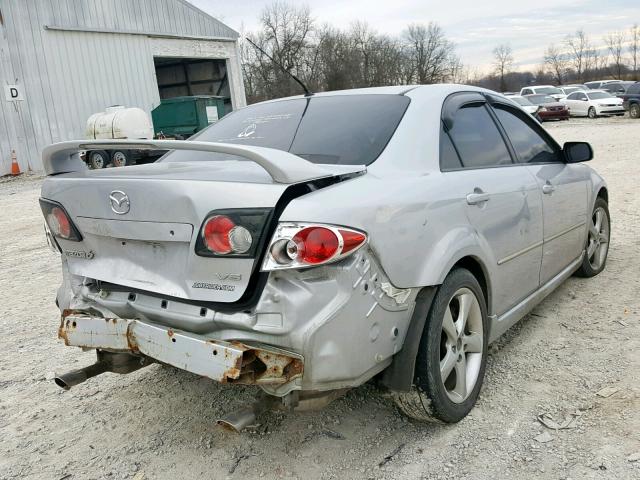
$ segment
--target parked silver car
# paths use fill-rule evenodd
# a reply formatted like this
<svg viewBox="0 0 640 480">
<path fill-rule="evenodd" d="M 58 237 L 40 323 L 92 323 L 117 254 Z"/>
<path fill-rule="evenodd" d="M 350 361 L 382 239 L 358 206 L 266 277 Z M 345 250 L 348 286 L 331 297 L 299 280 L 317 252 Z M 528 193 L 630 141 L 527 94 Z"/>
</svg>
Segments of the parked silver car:
<svg viewBox="0 0 640 480">
<path fill-rule="evenodd" d="M 607 187 L 600 176 L 582 163 L 593 158 L 588 143 L 567 143 L 561 148 L 531 116 L 505 97 L 483 89 L 457 85 L 391 87 L 324 93 L 260 103 L 234 112 L 188 141 L 78 141 L 51 145 L 42 153 L 47 174 L 40 199 L 50 244 L 62 254 L 63 282 L 56 299 L 63 314 L 58 335 L 69 345 L 98 350 L 98 364 L 57 377 L 56 382 L 65 389 L 103 371 L 125 373 L 155 361 L 224 382 L 257 385 L 289 407 L 331 397 L 374 378 L 392 393 L 402 411 L 415 419 L 458 422 L 474 407 L 483 379 L 489 345 L 573 273 L 591 278 L 605 268 L 610 230 Z M 76 151 L 115 147 L 172 150 L 156 163 L 118 169 L 88 170 Z M 228 422 L 236 427 L 245 425 L 257 406 Z"/>
</svg>

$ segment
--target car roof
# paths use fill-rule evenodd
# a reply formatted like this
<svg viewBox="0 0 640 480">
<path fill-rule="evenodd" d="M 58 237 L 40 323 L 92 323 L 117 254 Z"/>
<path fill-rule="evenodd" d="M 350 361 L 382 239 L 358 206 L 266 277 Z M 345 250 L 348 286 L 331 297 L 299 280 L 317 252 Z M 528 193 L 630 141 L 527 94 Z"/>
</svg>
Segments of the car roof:
<svg viewBox="0 0 640 480">
<path fill-rule="evenodd" d="M 403 95 L 416 88 L 424 87 L 426 86 L 414 85 L 402 85 L 398 86 L 371 87 L 350 89 L 336 90 L 330 91 L 314 92 L 311 97 L 321 97 L 347 95 L 370 95 L 375 94 L 384 95 Z M 263 104 L 288 100 L 299 98 L 306 98 L 303 94 L 272 99 L 252 104 L 253 105 Z M 428 85 L 429 88 L 437 85 Z"/>
<path fill-rule="evenodd" d="M 350 96 L 355 95 L 410 95 L 415 92 L 428 92 L 431 97 L 441 98 L 443 100 L 450 94 L 463 91 L 470 91 L 481 92 L 494 95 L 501 95 L 500 93 L 484 88 L 459 84 L 433 84 L 429 85 L 409 85 L 393 86 L 373 87 L 339 90 L 314 93 L 312 97 Z M 284 97 L 251 104 L 250 106 L 294 99 L 305 98 L 303 94 L 294 96 Z"/>
</svg>

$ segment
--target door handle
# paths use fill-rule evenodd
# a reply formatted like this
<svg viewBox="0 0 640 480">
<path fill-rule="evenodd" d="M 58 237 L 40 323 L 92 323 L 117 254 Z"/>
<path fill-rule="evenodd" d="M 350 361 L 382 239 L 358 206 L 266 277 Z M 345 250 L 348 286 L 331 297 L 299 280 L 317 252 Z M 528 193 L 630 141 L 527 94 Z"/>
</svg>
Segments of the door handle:
<svg viewBox="0 0 640 480">
<path fill-rule="evenodd" d="M 542 186 L 542 190 L 543 194 L 550 194 L 554 192 L 555 190 L 555 188 L 551 183 L 547 182 Z"/>
<path fill-rule="evenodd" d="M 490 195 L 487 193 L 481 191 L 477 191 L 475 192 L 467 195 L 466 198 L 467 204 L 472 205 L 478 205 L 488 201 L 490 199 Z"/>
</svg>

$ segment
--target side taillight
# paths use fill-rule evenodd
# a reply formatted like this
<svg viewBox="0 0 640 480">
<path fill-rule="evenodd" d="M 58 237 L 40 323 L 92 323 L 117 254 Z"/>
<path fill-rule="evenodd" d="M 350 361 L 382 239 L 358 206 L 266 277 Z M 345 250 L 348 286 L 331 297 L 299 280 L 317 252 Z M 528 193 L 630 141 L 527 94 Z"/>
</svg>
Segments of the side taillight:
<svg viewBox="0 0 640 480">
<path fill-rule="evenodd" d="M 292 268 L 303 268 L 330 263 L 344 258 L 358 249 L 366 243 L 367 235 L 363 232 L 349 228 L 337 226 L 320 224 L 282 223 L 278 226 L 271 242 L 262 267 L 262 271 L 267 271 Z"/>
<path fill-rule="evenodd" d="M 39 202 L 49 230 L 54 237 L 72 241 L 81 241 L 82 237 L 79 231 L 62 205 L 56 202 L 40 198 Z"/>
<path fill-rule="evenodd" d="M 239 257 L 254 258 L 271 214 L 271 209 L 230 209 L 210 212 L 207 216 L 201 227 L 196 243 L 196 253 L 201 256 L 208 256 Z"/>
</svg>

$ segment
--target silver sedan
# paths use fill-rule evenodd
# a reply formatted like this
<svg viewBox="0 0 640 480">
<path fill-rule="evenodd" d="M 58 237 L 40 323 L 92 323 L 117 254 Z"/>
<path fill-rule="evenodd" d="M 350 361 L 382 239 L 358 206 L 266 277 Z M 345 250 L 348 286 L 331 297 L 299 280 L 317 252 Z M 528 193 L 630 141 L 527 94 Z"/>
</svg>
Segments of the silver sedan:
<svg viewBox="0 0 640 480">
<path fill-rule="evenodd" d="M 402 411 L 415 419 L 457 423 L 473 408 L 483 382 L 488 346 L 572 274 L 592 278 L 605 268 L 610 231 L 607 188 L 601 176 L 584 164 L 594 155 L 588 143 L 572 142 L 561 146 L 528 114 L 510 99 L 480 88 L 455 85 L 392 87 L 321 93 L 261 103 L 234 112 L 188 141 L 76 141 L 49 146 L 43 153 L 47 174 L 40 200 L 52 249 L 60 252 L 64 278 L 56 300 L 63 314 L 58 336 L 68 345 L 98 351 L 97 364 L 56 377 L 56 382 L 65 389 L 105 371 L 128 372 L 156 361 L 224 382 L 257 385 L 274 401 L 291 408 L 309 401 L 317 405 L 372 379 L 391 391 Z M 170 150 L 156 164 L 89 171 L 76 152 L 114 148 Z M 265 401 L 226 420 L 241 429 Z"/>
</svg>

